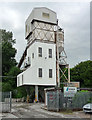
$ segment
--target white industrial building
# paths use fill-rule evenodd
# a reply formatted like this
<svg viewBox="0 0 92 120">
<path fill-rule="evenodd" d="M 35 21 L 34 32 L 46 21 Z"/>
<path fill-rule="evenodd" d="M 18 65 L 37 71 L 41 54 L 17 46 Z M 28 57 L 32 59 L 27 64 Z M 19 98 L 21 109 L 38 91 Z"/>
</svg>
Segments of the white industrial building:
<svg viewBox="0 0 92 120">
<path fill-rule="evenodd" d="M 18 66 L 19 67 L 23 70 L 23 72 L 17 76 L 17 86 L 34 85 L 35 87 L 36 98 L 38 101 L 38 86 L 56 86 L 59 81 L 57 80 L 58 76 L 57 67 L 58 69 L 58 64 L 63 65 L 67 65 L 66 60 L 65 62 L 66 56 L 64 49 L 64 31 L 58 26 L 57 21 L 57 14 L 53 11 L 47 8 L 43 7 L 37 7 L 39 8 L 34 8 L 31 13 L 27 19 L 25 23 L 25 37 L 27 41 L 27 46 L 22 56 Z M 62 55 L 63 52 L 63 57 Z M 59 56 L 56 55 L 58 54 Z M 57 47 L 58 45 L 58 49 Z"/>
</svg>

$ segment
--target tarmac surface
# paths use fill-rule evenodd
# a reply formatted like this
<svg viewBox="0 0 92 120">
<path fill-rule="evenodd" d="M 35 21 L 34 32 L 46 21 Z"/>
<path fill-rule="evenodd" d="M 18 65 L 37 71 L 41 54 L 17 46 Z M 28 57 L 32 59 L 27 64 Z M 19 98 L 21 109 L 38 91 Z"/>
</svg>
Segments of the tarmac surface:
<svg viewBox="0 0 92 120">
<path fill-rule="evenodd" d="M 28 103 L 30 104 L 26 103 L 13 103 L 12 105 L 12 109 L 11 113 L 0 113 L 0 118 L 87 118 L 85 119 L 90 118 L 91 120 L 92 114 L 86 114 L 82 111 L 72 112 L 56 112 L 48 111 L 44 109 L 42 108 L 44 108 L 44 104 L 38 103 Z"/>
</svg>

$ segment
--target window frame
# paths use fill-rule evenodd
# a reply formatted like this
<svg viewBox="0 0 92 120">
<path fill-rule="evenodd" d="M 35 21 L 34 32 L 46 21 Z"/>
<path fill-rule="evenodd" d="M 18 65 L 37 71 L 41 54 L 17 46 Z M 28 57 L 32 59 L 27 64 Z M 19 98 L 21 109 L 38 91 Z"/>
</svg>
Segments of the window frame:
<svg viewBox="0 0 92 120">
<path fill-rule="evenodd" d="M 38 57 L 42 57 L 42 47 L 38 47 Z M 41 51 L 40 52 L 40 50 L 41 50 Z"/>
<path fill-rule="evenodd" d="M 49 69 L 49 78 L 52 78 L 53 76 L 53 70 L 51 69 Z"/>
<path fill-rule="evenodd" d="M 41 78 L 42 78 L 43 75 L 42 68 L 38 68 L 38 77 Z"/>
<path fill-rule="evenodd" d="M 52 58 L 52 49 L 51 48 L 49 48 L 48 53 L 49 53 L 49 58 Z M 51 50 L 51 51 L 50 51 Z M 51 53 L 50 53 L 51 52 Z"/>
</svg>

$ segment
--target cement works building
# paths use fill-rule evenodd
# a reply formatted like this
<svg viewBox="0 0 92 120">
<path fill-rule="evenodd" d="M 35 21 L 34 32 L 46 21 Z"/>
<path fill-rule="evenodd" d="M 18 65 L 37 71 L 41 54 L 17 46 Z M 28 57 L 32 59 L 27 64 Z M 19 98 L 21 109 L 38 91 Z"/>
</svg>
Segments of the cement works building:
<svg viewBox="0 0 92 120">
<path fill-rule="evenodd" d="M 59 68 L 63 67 L 62 66 L 70 68 L 66 61 L 67 56 L 66 55 L 64 48 L 64 30 L 58 26 L 57 18 L 57 14 L 53 11 L 47 8 L 43 7 L 37 7 L 39 8 L 34 8 L 31 13 L 27 19 L 25 23 L 25 37 L 27 41 L 27 46 L 20 60 L 18 67 L 19 67 L 24 71 L 18 75 L 17 78 L 17 86 L 29 86 L 34 85 L 35 87 L 35 93 L 36 101 L 38 101 L 38 86 L 58 86 L 60 85 L 59 72 Z M 70 75 L 68 74 L 69 75 L 67 79 L 67 77 L 64 78 L 67 80 L 68 83 L 70 80 Z M 60 69 L 63 74 L 65 73 Z M 68 71 L 69 73 L 69 70 Z"/>
</svg>

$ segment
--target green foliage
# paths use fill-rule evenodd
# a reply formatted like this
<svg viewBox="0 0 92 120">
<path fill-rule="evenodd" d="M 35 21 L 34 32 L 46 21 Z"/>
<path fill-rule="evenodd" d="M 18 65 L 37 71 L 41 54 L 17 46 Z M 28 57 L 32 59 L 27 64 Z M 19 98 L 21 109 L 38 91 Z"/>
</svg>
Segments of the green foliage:
<svg viewBox="0 0 92 120">
<path fill-rule="evenodd" d="M 92 93 L 90 92 L 77 92 L 72 100 L 72 106 L 76 108 L 80 108 L 81 107 L 82 109 L 83 105 L 84 105 L 88 103 L 89 103 L 89 102 L 92 97 Z"/>
<path fill-rule="evenodd" d="M 15 59 L 16 52 L 17 52 L 15 48 L 13 46 L 16 42 L 15 38 L 14 40 L 13 37 L 13 33 L 8 31 L 8 32 L 5 30 L 0 30 L 0 31 L 2 38 L 2 75 L 6 77 L 3 77 L 2 82 L 2 91 L 6 92 L 7 91 L 12 91 L 13 93 L 13 97 L 23 97 L 21 96 L 25 95 L 26 91 L 25 93 L 25 88 L 17 88 L 17 75 L 21 72 L 19 68 L 15 66 L 17 65 L 17 63 Z M 16 93 L 15 91 L 17 90 L 18 92 Z"/>
<path fill-rule="evenodd" d="M 88 60 L 89 61 L 82 62 L 77 65 L 73 68 L 72 67 L 70 74 L 71 72 L 71 81 L 76 81 L 80 82 L 81 87 L 88 87 L 92 88 L 92 73 L 91 75 L 92 71 L 92 61 Z"/>
<path fill-rule="evenodd" d="M 7 81 L 3 82 L 2 89 L 2 91 L 6 92 L 4 91 L 10 91 L 14 90 L 17 86 L 17 77 L 16 76 L 21 72 L 19 68 L 15 66 L 14 67 L 13 66 L 7 74 L 5 74 L 9 77 L 5 77 L 5 80 Z"/>
<path fill-rule="evenodd" d="M 88 92 L 88 90 L 80 90 L 82 91 L 78 91 L 81 92 Z"/>
<path fill-rule="evenodd" d="M 10 31 L 6 32 L 6 30 L 0 30 L 0 31 L 2 34 L 1 33 L 2 37 L 2 74 L 3 76 L 7 74 L 10 70 L 11 68 L 17 64 L 15 58 L 16 52 L 17 52 L 15 48 L 13 46 L 15 43 L 16 42 L 14 38 L 13 40 L 13 36 L 12 32 L 8 32 Z M 5 79 L 2 80 L 5 81 Z"/>
<path fill-rule="evenodd" d="M 17 83 L 17 76 L 21 71 L 18 67 L 14 66 L 14 68 L 13 66 L 7 74 L 7 76 L 10 76 L 11 78 L 7 78 L 8 82 L 11 84 L 12 88 L 16 88 L 17 86 L 16 87 Z M 12 77 L 12 76 L 13 76 L 14 77 Z"/>
<path fill-rule="evenodd" d="M 5 92 L 12 91 L 12 87 L 10 83 L 8 82 L 3 82 L 2 85 L 2 91 Z"/>
<path fill-rule="evenodd" d="M 20 98 L 28 96 L 27 95 L 26 91 L 24 87 L 19 87 L 13 90 L 13 97 L 16 98 Z"/>
</svg>

